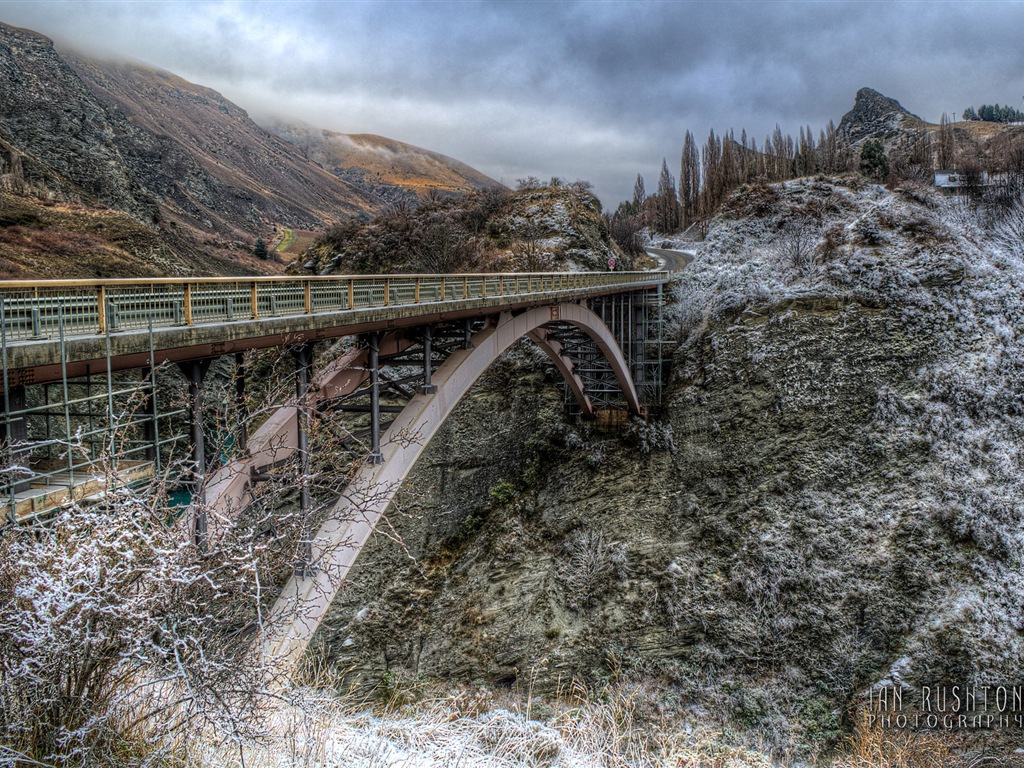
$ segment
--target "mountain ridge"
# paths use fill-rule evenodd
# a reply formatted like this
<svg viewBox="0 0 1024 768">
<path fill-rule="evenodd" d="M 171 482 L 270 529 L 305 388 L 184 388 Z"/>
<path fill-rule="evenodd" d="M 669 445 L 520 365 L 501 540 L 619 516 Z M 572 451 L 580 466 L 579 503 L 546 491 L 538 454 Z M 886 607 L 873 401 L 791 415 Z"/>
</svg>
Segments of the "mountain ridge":
<svg viewBox="0 0 1024 768">
<path fill-rule="evenodd" d="M 57 45 L 45 35 L 0 23 L 0 192 L 15 204 L 10 226 L 22 229 L 0 238 L 0 272 L 11 277 L 43 277 L 36 250 L 26 245 L 41 229 L 48 228 L 47 237 L 67 240 L 96 229 L 94 219 L 105 209 L 126 212 L 155 233 L 167 256 L 157 261 L 176 274 L 252 274 L 281 271 L 281 264 L 252 257 L 252 245 L 259 237 L 269 241 L 279 228 L 321 232 L 351 217 L 365 218 L 386 210 L 406 189 L 379 178 L 371 185 L 355 183 L 306 158 L 296 147 L 256 124 L 245 110 L 212 89 L 141 62 L 102 60 Z M 117 258 L 62 262 L 60 276 L 128 277 L 152 273 L 152 244 L 134 253 L 126 243 L 146 240 L 134 237 L 102 246 L 117 252 Z M 37 204 L 65 206 L 60 216 L 46 216 Z M 452 186 L 449 171 L 436 186 Z M 122 222 L 110 220 L 113 229 L 123 230 Z M 410 184 L 425 184 L 422 172 Z M 444 156 L 415 148 L 422 156 Z"/>
<path fill-rule="evenodd" d="M 295 147 L 305 157 L 326 170 L 367 191 L 393 202 L 400 200 L 414 204 L 437 193 L 460 194 L 502 185 L 469 165 L 447 155 L 394 139 L 367 133 L 344 133 L 317 127 L 301 121 L 271 117 L 261 122 L 264 127 Z"/>
</svg>

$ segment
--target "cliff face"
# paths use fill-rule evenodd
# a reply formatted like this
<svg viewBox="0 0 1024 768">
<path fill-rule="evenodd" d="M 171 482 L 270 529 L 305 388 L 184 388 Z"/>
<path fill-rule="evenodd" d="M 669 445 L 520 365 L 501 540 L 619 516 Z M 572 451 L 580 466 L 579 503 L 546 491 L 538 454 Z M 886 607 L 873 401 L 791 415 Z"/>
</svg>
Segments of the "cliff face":
<svg viewBox="0 0 1024 768">
<path fill-rule="evenodd" d="M 921 191 L 802 182 L 742 191 L 712 229 L 702 251 L 675 288 L 672 313 L 680 333 L 662 427 L 670 427 L 674 448 L 643 452 L 652 435 L 620 438 L 562 424 L 551 372 L 528 360 L 480 385 L 427 450 L 391 520 L 406 548 L 380 537 L 362 555 L 321 639 L 340 667 L 369 682 L 384 673 L 554 687 L 572 677 L 615 675 L 640 683 L 650 713 L 718 720 L 784 751 L 794 741 L 808 755 L 836 742 L 847 713 L 872 685 L 951 684 L 961 680 L 1021 685 L 1023 579 L 1018 552 L 1024 529 L 1024 413 L 1016 383 L 1024 366 L 1024 304 L 1014 287 L 1023 267 L 1010 254 L 976 246 L 969 230 L 942 223 L 937 201 Z M 815 255 L 804 262 L 794 241 L 803 238 Z"/>
<path fill-rule="evenodd" d="M 151 222 L 157 216 L 157 206 L 131 171 L 118 139 L 132 132 L 132 128 L 122 116 L 107 109 L 56 52 L 50 40 L 33 32 L 0 24 L 0 139 L 5 169 L 14 167 L 16 154 L 28 189 L 51 192 L 76 201 L 93 201 L 125 210 Z"/>
</svg>

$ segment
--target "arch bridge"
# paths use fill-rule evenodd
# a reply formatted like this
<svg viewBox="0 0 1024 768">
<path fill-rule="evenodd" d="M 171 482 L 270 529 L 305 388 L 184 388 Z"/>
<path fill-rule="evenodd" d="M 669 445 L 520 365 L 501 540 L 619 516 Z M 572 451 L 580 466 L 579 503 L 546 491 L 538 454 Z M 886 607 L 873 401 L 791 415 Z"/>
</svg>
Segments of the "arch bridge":
<svg viewBox="0 0 1024 768">
<path fill-rule="evenodd" d="M 660 307 L 666 272 L 416 275 L 9 282 L 0 283 L 0 358 L 3 380 L 3 484 L 0 488 L 0 513 L 11 523 L 38 520 L 58 508 L 107 492 L 113 485 L 137 482 L 165 473 L 176 448 L 188 447 L 187 471 L 182 479 L 192 492 L 182 525 L 196 545 L 203 548 L 252 501 L 256 487 L 286 462 L 294 465 L 303 519 L 311 519 L 309 428 L 311 414 L 354 414 L 360 425 L 331 444 L 354 459 L 354 476 L 318 530 L 303 532 L 303 551 L 274 608 L 265 650 L 274 657 L 293 660 L 302 653 L 361 549 L 427 443 L 484 370 L 516 341 L 527 337 L 543 351 L 564 379 L 575 415 L 591 419 L 612 409 L 638 416 L 661 398 Z M 286 348 L 294 359 L 294 396 L 281 403 L 251 436 L 247 434 L 245 351 Z M 208 456 L 203 387 L 212 361 L 225 355 L 235 358 L 232 374 L 238 419 L 232 428 L 230 455 Z M 318 371 L 312 370 L 315 343 L 352 336 L 348 350 Z M 165 366 L 177 366 L 188 391 L 178 404 L 169 394 Z"/>
</svg>

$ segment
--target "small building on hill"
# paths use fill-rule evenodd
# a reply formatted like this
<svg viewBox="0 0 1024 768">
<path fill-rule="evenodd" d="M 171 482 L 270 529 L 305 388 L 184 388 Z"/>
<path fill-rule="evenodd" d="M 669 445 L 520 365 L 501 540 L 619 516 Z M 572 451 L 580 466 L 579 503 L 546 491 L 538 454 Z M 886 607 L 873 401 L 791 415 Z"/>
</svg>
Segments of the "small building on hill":
<svg viewBox="0 0 1024 768">
<path fill-rule="evenodd" d="M 934 184 L 936 188 L 955 190 L 972 185 L 979 186 L 989 185 L 990 181 L 988 174 L 982 170 L 979 178 L 970 179 L 970 174 L 954 170 L 936 170 L 934 173 Z"/>
</svg>

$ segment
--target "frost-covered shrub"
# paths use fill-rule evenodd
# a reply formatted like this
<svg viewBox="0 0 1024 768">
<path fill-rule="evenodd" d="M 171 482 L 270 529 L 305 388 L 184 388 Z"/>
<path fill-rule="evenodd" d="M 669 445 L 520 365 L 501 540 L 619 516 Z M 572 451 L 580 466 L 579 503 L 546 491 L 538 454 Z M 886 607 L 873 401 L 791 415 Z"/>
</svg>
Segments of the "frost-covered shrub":
<svg viewBox="0 0 1024 768">
<path fill-rule="evenodd" d="M 655 451 L 662 451 L 675 452 L 675 447 L 671 423 L 658 421 L 646 421 L 641 418 L 631 419 L 627 433 L 627 439 L 636 446 L 641 454 L 645 456 Z"/>
<path fill-rule="evenodd" d="M 854 241 L 860 245 L 875 246 L 884 244 L 889 241 L 884 231 L 884 226 L 876 210 L 872 209 L 856 220 L 853 226 Z"/>
<path fill-rule="evenodd" d="M 802 276 L 810 275 L 814 270 L 820 237 L 820 228 L 809 219 L 795 219 L 786 223 L 777 237 L 775 246 L 782 261 Z"/>
<path fill-rule="evenodd" d="M 992 239 L 994 244 L 1010 255 L 1018 259 L 1024 259 L 1024 196 L 1020 196 L 1012 207 L 1010 207 L 994 226 Z"/>
<path fill-rule="evenodd" d="M 236 634 L 259 613 L 260 577 L 272 542 L 265 536 L 231 533 L 205 553 L 186 540 L 178 527 L 168 525 L 168 511 L 150 496 L 124 489 L 110 492 L 103 502 L 69 508 L 42 527 L 10 527 L 0 535 L 0 740 L 7 750 L 43 763 L 66 762 L 85 765 L 127 765 L 175 747 L 172 741 L 182 732 L 209 727 L 229 739 L 246 740 L 258 733 L 260 703 L 270 679 L 267 670 L 251 650 L 254 633 Z M 140 748 L 133 758 L 131 744 Z"/>
<path fill-rule="evenodd" d="M 574 609 L 589 608 L 596 598 L 607 586 L 613 578 L 625 578 L 627 559 L 625 545 L 608 543 L 601 534 L 591 530 L 578 531 L 563 544 L 567 555 L 560 568 L 559 576 L 566 594 L 567 604 Z"/>
</svg>

